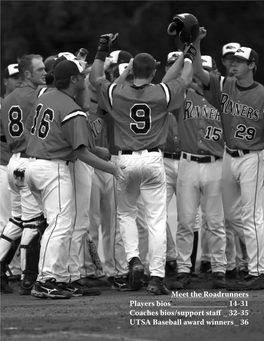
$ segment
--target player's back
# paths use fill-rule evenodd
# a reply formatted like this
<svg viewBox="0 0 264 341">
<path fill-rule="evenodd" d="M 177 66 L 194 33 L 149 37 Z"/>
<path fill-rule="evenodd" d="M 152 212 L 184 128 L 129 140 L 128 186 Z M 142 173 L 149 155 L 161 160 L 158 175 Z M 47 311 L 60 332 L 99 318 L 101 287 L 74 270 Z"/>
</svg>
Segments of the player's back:
<svg viewBox="0 0 264 341">
<path fill-rule="evenodd" d="M 168 129 L 168 102 L 164 93 L 164 88 L 160 85 L 147 84 L 139 87 L 134 85 L 130 86 L 126 86 L 118 85 L 113 92 L 113 98 L 111 114 L 115 120 L 115 128 L 116 144 L 118 148 L 122 150 L 126 149 L 137 150 L 147 149 L 157 147 L 163 148 L 165 143 Z"/>
<path fill-rule="evenodd" d="M 3 99 L 1 108 L 2 116 L 2 123 L 5 136 L 10 149 L 12 153 L 16 153 L 25 151 L 26 147 L 26 142 L 24 134 L 25 125 L 33 105 L 37 97 L 37 91 L 30 86 L 23 83 L 21 87 L 17 88 L 11 93 Z"/>
<path fill-rule="evenodd" d="M 82 133 L 83 128 L 88 135 L 87 123 L 87 119 L 86 115 L 71 97 L 62 91 L 54 90 L 45 93 L 36 100 L 27 123 L 26 128 L 29 132 L 29 135 L 27 149 L 27 154 L 32 157 L 37 157 L 43 159 L 60 159 L 70 161 L 74 161 L 76 158 L 72 150 L 80 145 L 82 141 L 86 140 L 84 144 L 88 146 L 88 138 L 86 134 L 85 138 Z M 81 116 L 82 119 L 75 120 L 76 116 Z M 80 134 L 76 134 L 76 130 L 80 132 Z M 75 123 L 71 123 L 73 119 Z"/>
</svg>

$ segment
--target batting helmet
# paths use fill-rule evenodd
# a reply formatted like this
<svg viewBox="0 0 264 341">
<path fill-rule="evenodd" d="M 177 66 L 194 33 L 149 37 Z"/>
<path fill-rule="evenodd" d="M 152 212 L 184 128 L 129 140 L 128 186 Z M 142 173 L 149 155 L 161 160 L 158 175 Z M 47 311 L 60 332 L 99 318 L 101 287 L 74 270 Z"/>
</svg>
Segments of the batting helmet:
<svg viewBox="0 0 264 341">
<path fill-rule="evenodd" d="M 179 40 L 183 43 L 187 43 L 189 44 L 195 41 L 199 34 L 199 23 L 196 17 L 193 15 L 189 13 L 182 13 L 184 14 L 179 14 L 174 16 L 173 18 L 173 22 L 170 23 L 167 30 L 167 33 L 172 36 L 178 36 Z"/>
</svg>

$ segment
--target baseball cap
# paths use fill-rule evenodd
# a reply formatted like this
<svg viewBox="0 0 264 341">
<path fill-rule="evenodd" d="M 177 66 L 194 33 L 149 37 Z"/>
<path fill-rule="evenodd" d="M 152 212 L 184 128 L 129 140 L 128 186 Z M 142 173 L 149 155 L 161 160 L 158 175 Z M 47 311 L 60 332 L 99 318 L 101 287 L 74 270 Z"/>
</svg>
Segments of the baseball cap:
<svg viewBox="0 0 264 341">
<path fill-rule="evenodd" d="M 249 62 L 254 62 L 257 67 L 259 58 L 257 52 L 252 49 L 248 47 L 241 47 L 235 52 L 234 57 L 237 58 L 245 60 Z"/>
<path fill-rule="evenodd" d="M 120 64 L 115 66 L 115 68 L 113 70 L 113 74 L 114 78 L 118 78 L 124 71 L 128 65 L 128 63 L 122 63 Z"/>
<path fill-rule="evenodd" d="M 234 54 L 239 47 L 240 49 L 240 44 L 238 43 L 227 43 L 229 44 L 225 44 L 222 48 L 222 57 L 223 57 L 228 54 L 230 53 Z"/>
<path fill-rule="evenodd" d="M 18 74 L 19 74 L 18 64 L 17 63 L 15 64 L 10 64 L 4 69 L 3 74 L 3 78 L 6 79 L 10 77 L 13 77 L 17 75 Z"/>
<path fill-rule="evenodd" d="M 70 60 L 64 59 L 66 60 L 63 60 L 56 65 L 54 69 L 54 76 L 56 81 L 60 80 L 67 79 L 74 75 L 83 74 L 84 69 L 82 67 L 78 61 L 76 60 Z"/>
<path fill-rule="evenodd" d="M 122 50 L 115 50 L 117 51 L 112 51 L 109 55 L 109 56 L 111 59 L 111 63 L 116 64 L 125 63 L 129 63 L 130 59 L 133 58 L 132 54 L 126 51 Z"/>
<path fill-rule="evenodd" d="M 73 53 L 67 52 L 61 52 L 59 53 L 58 54 L 58 58 L 63 56 L 67 59 L 71 60 L 73 59 L 77 59 L 75 55 Z"/>
<path fill-rule="evenodd" d="M 175 51 L 168 53 L 167 58 L 166 66 L 167 64 L 167 66 L 173 64 L 178 58 L 182 53 L 181 51 Z"/>
<path fill-rule="evenodd" d="M 202 55 L 201 57 L 202 61 L 202 65 L 204 69 L 206 69 L 210 71 L 211 70 L 216 70 L 217 68 L 215 60 L 210 56 L 208 55 Z"/>
<path fill-rule="evenodd" d="M 44 61 L 45 69 L 47 73 L 53 70 L 53 67 L 54 63 L 57 58 L 56 56 L 51 56 L 47 57 Z"/>
</svg>

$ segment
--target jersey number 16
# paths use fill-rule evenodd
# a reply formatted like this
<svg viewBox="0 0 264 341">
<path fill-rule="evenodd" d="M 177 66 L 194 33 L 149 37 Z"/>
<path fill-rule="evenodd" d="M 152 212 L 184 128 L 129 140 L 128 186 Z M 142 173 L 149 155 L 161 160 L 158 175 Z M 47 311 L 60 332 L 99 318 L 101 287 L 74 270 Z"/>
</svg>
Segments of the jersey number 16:
<svg viewBox="0 0 264 341">
<path fill-rule="evenodd" d="M 41 117 L 41 119 L 37 132 L 39 138 L 44 139 L 46 138 L 50 130 L 50 122 L 52 122 L 54 118 L 54 112 L 52 109 L 48 108 L 46 109 L 45 109 Z M 36 127 L 39 115 L 43 106 L 44 105 L 40 104 L 36 107 L 35 114 L 33 122 L 33 125 L 31 129 L 31 134 L 34 135 L 36 131 Z"/>
</svg>

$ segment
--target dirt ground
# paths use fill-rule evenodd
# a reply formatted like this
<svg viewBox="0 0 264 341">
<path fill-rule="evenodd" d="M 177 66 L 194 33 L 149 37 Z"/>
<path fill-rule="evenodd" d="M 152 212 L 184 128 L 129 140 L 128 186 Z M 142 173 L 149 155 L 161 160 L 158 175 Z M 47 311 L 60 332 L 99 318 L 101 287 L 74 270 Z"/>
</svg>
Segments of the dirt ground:
<svg viewBox="0 0 264 341">
<path fill-rule="evenodd" d="M 1 294 L 1 341 L 26 341 L 30 340 L 43 341 L 58 341 L 62 340 L 73 341 L 94 340 L 105 341 L 111 340 L 138 341 L 172 340 L 187 341 L 201 340 L 224 341 L 264 341 L 264 290 L 247 292 L 231 292 L 224 290 L 212 290 L 210 281 L 202 282 L 194 280 L 185 291 L 172 291 L 170 296 L 151 296 L 143 289 L 137 292 L 117 292 L 105 287 L 100 296 L 72 298 L 68 300 L 55 300 L 39 299 L 29 296 L 19 296 L 18 291 L 18 284 L 12 284 L 15 291 L 13 294 Z M 231 294 L 241 294 L 239 298 L 230 297 Z"/>
</svg>

